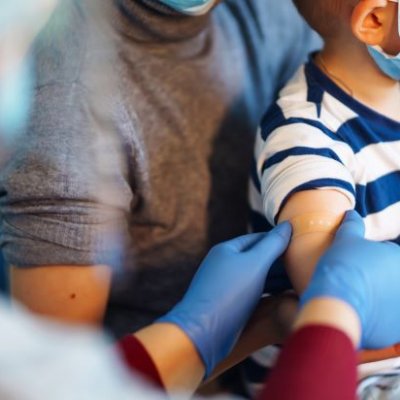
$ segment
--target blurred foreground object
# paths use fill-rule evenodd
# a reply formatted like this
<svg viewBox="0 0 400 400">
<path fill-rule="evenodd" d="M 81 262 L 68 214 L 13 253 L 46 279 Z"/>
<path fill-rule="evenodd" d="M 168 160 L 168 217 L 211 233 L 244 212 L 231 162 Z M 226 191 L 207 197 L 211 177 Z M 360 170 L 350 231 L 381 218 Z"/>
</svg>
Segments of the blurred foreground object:
<svg viewBox="0 0 400 400">
<path fill-rule="evenodd" d="M 0 144 L 7 145 L 17 133 L 24 128 L 29 112 L 32 84 L 32 73 L 28 59 L 29 48 L 36 35 L 47 21 L 56 4 L 57 0 L 31 0 L 27 2 L 20 0 L 4 2 L 0 7 L 0 132 Z"/>
<path fill-rule="evenodd" d="M 150 389 L 139 378 L 135 379 L 123 366 L 117 354 L 104 336 L 97 332 L 86 329 L 74 329 L 61 325 L 50 323 L 42 319 L 34 318 L 18 308 L 10 309 L 0 298 L 0 324 L 2 328 L 0 334 L 0 368 L 2 372 L 0 376 L 0 399 L 36 400 L 55 399 L 59 400 L 76 399 L 121 399 L 157 399 L 165 397 Z"/>
</svg>

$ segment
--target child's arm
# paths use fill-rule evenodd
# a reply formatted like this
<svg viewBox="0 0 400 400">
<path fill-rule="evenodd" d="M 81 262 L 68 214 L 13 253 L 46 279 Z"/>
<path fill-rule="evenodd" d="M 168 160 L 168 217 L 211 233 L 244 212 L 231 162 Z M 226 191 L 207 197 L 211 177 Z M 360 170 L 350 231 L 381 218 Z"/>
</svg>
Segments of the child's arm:
<svg viewBox="0 0 400 400">
<path fill-rule="evenodd" d="M 342 193 L 333 189 L 325 190 L 310 190 L 298 192 L 292 195 L 281 211 L 279 217 L 279 221 L 288 220 L 292 222 L 293 228 L 293 234 L 291 243 L 286 253 L 285 258 L 286 266 L 288 274 L 297 293 L 302 293 L 307 286 L 316 265 L 320 257 L 330 244 L 337 229 L 346 211 L 352 208 L 350 200 Z"/>
</svg>

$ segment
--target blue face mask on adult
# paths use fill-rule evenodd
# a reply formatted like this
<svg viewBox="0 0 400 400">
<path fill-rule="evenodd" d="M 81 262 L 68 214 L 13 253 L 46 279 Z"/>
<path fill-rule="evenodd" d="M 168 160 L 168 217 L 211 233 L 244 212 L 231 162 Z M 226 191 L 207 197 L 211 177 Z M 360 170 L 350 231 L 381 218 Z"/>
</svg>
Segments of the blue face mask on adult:
<svg viewBox="0 0 400 400">
<path fill-rule="evenodd" d="M 368 46 L 368 50 L 371 56 L 380 69 L 384 73 L 390 77 L 395 80 L 400 80 L 400 53 L 396 55 L 390 55 L 385 52 L 380 46 Z M 398 33 L 400 36 L 400 9 L 398 5 Z M 389 1 L 398 3 L 398 0 L 389 0 Z"/>
<path fill-rule="evenodd" d="M 216 4 L 217 0 L 158 0 L 162 3 L 172 8 L 181 13 L 194 16 L 204 15 Z"/>
</svg>

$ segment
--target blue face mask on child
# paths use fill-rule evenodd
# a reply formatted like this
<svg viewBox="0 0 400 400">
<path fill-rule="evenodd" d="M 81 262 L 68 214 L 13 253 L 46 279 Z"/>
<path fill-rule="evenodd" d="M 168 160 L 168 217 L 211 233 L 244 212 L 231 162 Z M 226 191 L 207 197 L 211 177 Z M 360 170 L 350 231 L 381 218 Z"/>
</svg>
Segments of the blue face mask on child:
<svg viewBox="0 0 400 400">
<path fill-rule="evenodd" d="M 371 56 L 380 69 L 384 73 L 390 77 L 395 80 L 400 80 L 400 53 L 394 56 L 388 54 L 379 46 L 368 46 L 368 50 Z M 400 9 L 398 5 L 398 32 L 400 36 Z M 390 1 L 398 3 L 398 0 L 388 0 Z"/>
<path fill-rule="evenodd" d="M 197 16 L 205 14 L 214 6 L 217 0 L 159 0 L 161 2 L 177 11 L 188 15 Z"/>
</svg>

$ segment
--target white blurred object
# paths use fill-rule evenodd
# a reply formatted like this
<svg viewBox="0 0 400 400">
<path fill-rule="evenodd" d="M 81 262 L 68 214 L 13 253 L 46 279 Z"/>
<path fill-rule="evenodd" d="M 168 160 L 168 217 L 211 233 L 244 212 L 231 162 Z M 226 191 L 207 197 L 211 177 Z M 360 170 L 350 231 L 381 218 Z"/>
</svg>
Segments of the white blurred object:
<svg viewBox="0 0 400 400">
<path fill-rule="evenodd" d="M 112 343 L 100 332 L 87 328 L 66 326 L 37 317 L 14 305 L 13 308 L 0 297 L 0 400 L 146 400 L 167 399 L 166 395 L 150 386 L 140 377 L 135 377 L 124 366 Z M 213 399 L 234 399 L 238 397 L 227 395 Z M 177 396 L 173 399 L 188 399 L 187 395 Z"/>
<path fill-rule="evenodd" d="M 24 31 L 31 36 L 37 33 L 45 23 L 57 4 L 58 0 L 28 0 L 30 1 L 22 0 L 10 0 L 2 3 L 0 9 L 0 32 L 3 33 L 12 29 L 19 27 L 20 32 Z"/>
<path fill-rule="evenodd" d="M 160 399 L 166 397 L 152 390 L 139 378 L 135 379 L 123 366 L 111 343 L 101 334 L 92 330 L 73 328 L 56 324 L 34 317 L 20 309 L 10 309 L 0 298 L 0 399 L 5 400 L 14 399 L 23 400 L 81 400 L 85 399 L 108 400 L 116 399 L 120 400 L 129 399 Z"/>
</svg>

